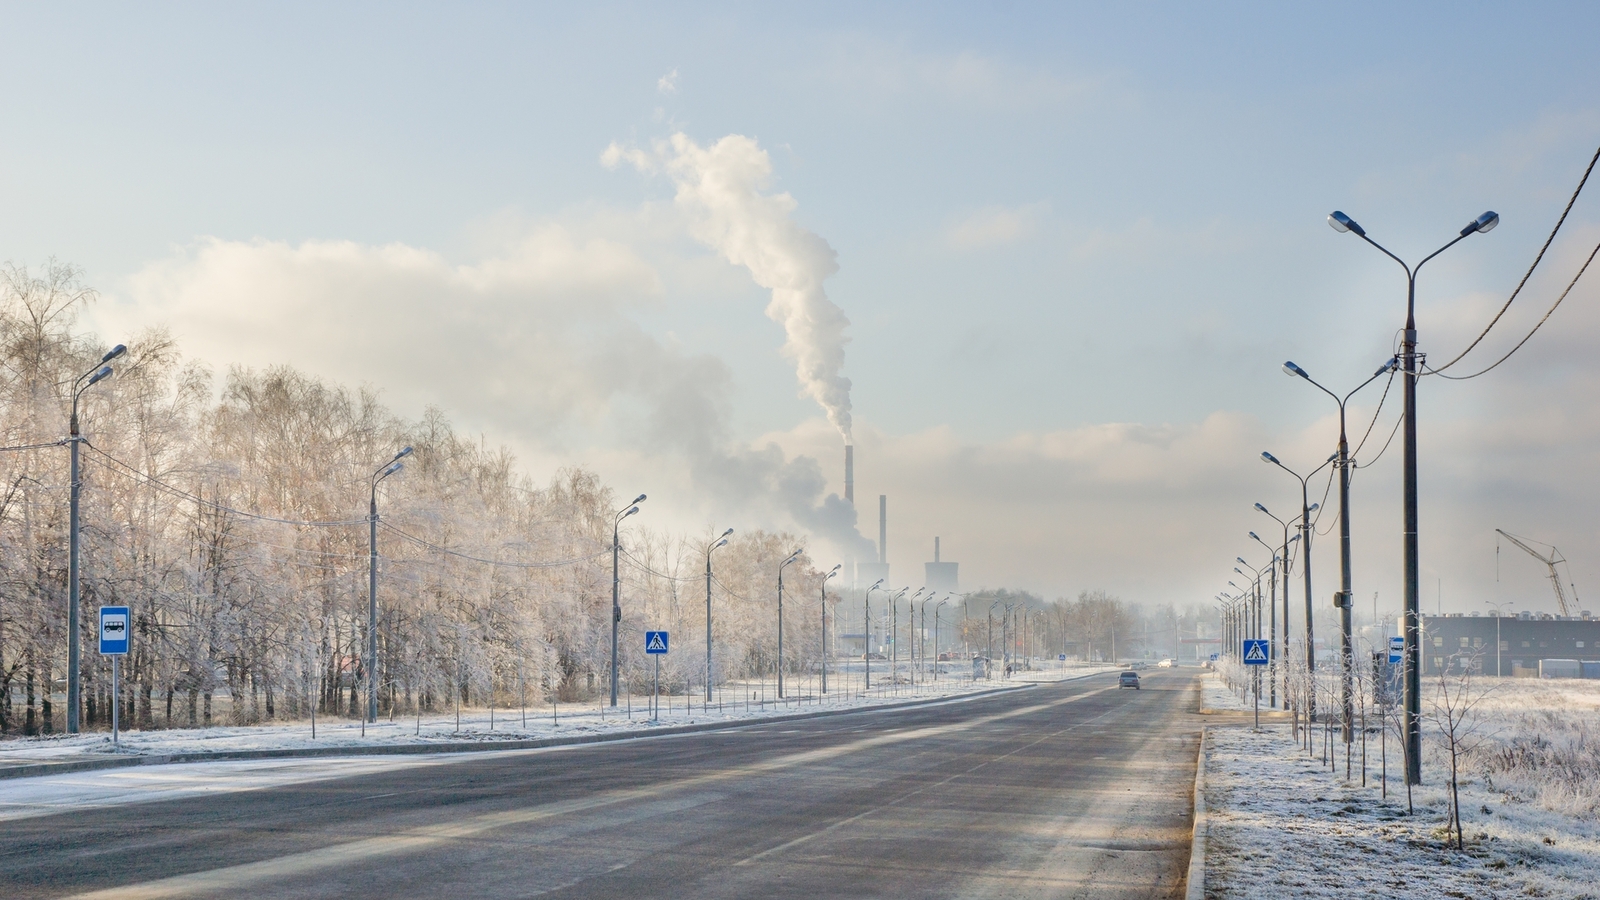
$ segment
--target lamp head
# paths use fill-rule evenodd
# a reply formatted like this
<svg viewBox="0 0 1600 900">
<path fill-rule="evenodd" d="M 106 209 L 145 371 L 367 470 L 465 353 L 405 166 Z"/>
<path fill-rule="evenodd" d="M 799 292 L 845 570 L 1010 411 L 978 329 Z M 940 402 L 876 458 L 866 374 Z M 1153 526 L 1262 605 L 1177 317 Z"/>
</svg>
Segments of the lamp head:
<svg viewBox="0 0 1600 900">
<path fill-rule="evenodd" d="M 1320 507 L 1320 503 L 1314 502 L 1308 507 L 1307 511 L 1308 513 L 1317 511 Z"/>
<path fill-rule="evenodd" d="M 1270 515 L 1270 512 L 1260 503 L 1258 502 L 1254 504 L 1254 508 Z"/>
<path fill-rule="evenodd" d="M 721 539 L 713 545 L 711 549 L 716 549 L 726 545 L 728 543 L 726 539 Z"/>
<path fill-rule="evenodd" d="M 883 579 L 879 578 L 874 584 L 870 586 L 868 590 L 878 588 L 883 584 Z"/>
<path fill-rule="evenodd" d="M 640 511 L 638 506 L 632 506 L 624 512 L 621 518 L 626 518 Z"/>
<path fill-rule="evenodd" d="M 640 493 L 632 502 L 632 504 L 637 504 L 645 501 L 647 498 L 646 494 Z"/>
<path fill-rule="evenodd" d="M 1261 540 L 1258 535 L 1254 531 L 1247 532 L 1251 538 L 1259 542 Z"/>
<path fill-rule="evenodd" d="M 1282 465 L 1270 452 L 1262 451 L 1261 457 L 1264 461 L 1273 464 Z"/>
<path fill-rule="evenodd" d="M 389 476 L 397 473 L 403 469 L 404 463 L 397 461 L 386 467 L 380 475 L 380 480 Z"/>
<path fill-rule="evenodd" d="M 1328 222 L 1333 229 L 1340 233 L 1353 232 L 1360 236 L 1365 236 L 1365 230 L 1352 219 L 1341 211 L 1336 210 L 1328 216 Z"/>
<path fill-rule="evenodd" d="M 735 530 L 730 527 L 720 536 L 725 538 L 733 534 Z"/>
<path fill-rule="evenodd" d="M 1463 237 L 1473 233 L 1487 233 L 1497 226 L 1499 219 L 1498 213 L 1491 211 L 1486 211 L 1459 232 Z"/>
<path fill-rule="evenodd" d="M 91 377 L 87 383 L 89 387 L 109 377 L 113 374 L 113 370 L 111 366 L 104 366 Z"/>
<path fill-rule="evenodd" d="M 1286 374 L 1295 375 L 1310 380 L 1307 372 L 1292 361 L 1286 361 L 1283 365 L 1283 370 Z"/>
<path fill-rule="evenodd" d="M 125 354 L 127 350 L 126 346 L 122 344 L 118 344 L 105 354 L 103 356 L 100 362 L 106 363 Z"/>
<path fill-rule="evenodd" d="M 1396 357 L 1391 357 L 1374 375 L 1375 378 L 1384 374 L 1398 367 L 1401 361 Z"/>
<path fill-rule="evenodd" d="M 1298 532 L 1290 537 L 1287 543 L 1291 544 L 1299 540 L 1300 540 L 1301 536 Z"/>
<path fill-rule="evenodd" d="M 399 451 L 393 458 L 393 460 L 399 460 L 412 454 L 414 448 L 408 445 Z"/>
<path fill-rule="evenodd" d="M 1236 561 L 1242 565 L 1248 566 L 1249 564 L 1244 560 L 1240 557 L 1236 557 Z"/>
</svg>

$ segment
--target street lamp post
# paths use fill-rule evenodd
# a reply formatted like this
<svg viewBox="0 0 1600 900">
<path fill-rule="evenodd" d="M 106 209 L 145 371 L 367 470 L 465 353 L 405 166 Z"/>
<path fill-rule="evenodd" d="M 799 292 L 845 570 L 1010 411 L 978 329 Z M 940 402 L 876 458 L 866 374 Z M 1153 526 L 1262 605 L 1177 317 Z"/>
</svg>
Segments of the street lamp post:
<svg viewBox="0 0 1600 900">
<path fill-rule="evenodd" d="M 992 658 L 993 618 L 992 614 L 995 608 L 1002 601 L 994 600 L 989 607 L 986 616 L 987 627 L 986 634 L 986 672 L 992 673 L 992 669 L 993 659 Z"/>
<path fill-rule="evenodd" d="M 1300 527 L 1302 538 L 1304 594 L 1305 598 L 1305 639 L 1308 681 L 1307 690 L 1307 722 L 1314 722 L 1316 713 L 1314 676 L 1315 658 L 1313 618 L 1311 540 L 1312 526 L 1308 515 L 1318 506 L 1309 502 L 1308 479 L 1334 460 L 1335 456 L 1303 477 L 1289 469 L 1270 453 L 1263 451 L 1261 457 L 1264 461 L 1274 465 L 1296 478 L 1302 486 L 1302 514 L 1300 520 Z"/>
<path fill-rule="evenodd" d="M 1273 565 L 1270 571 L 1267 606 L 1269 611 L 1269 621 L 1267 634 L 1269 642 L 1269 659 L 1268 672 L 1269 694 L 1269 707 L 1277 707 L 1277 608 L 1276 604 L 1277 594 L 1277 564 L 1279 560 L 1276 549 L 1267 544 L 1254 532 L 1250 530 L 1249 536 L 1268 550 L 1273 556 Z"/>
<path fill-rule="evenodd" d="M 1333 398 L 1338 405 L 1340 426 L 1336 464 L 1339 474 L 1341 565 L 1341 590 L 1338 598 L 1341 620 L 1341 673 L 1342 739 L 1347 745 L 1353 741 L 1353 699 L 1352 668 L 1353 664 L 1351 547 L 1349 509 L 1350 460 L 1346 432 L 1346 407 L 1349 400 L 1357 391 L 1399 366 L 1399 359 L 1391 358 L 1370 377 L 1341 398 L 1310 377 L 1305 370 L 1291 361 L 1285 362 L 1283 369 L 1287 374 L 1297 375 Z"/>
<path fill-rule="evenodd" d="M 80 639 L 81 614 L 80 609 L 80 505 L 81 485 L 79 450 L 81 439 L 78 409 L 81 396 L 88 388 L 113 375 L 113 368 L 105 364 L 127 352 L 125 345 L 119 344 L 104 355 L 97 366 L 74 380 L 69 425 L 70 482 L 69 501 L 69 597 L 67 731 L 74 734 L 80 731 L 81 682 Z"/>
<path fill-rule="evenodd" d="M 784 696 L 783 661 L 783 569 L 788 565 L 796 561 L 804 550 L 798 549 L 780 564 L 778 574 L 777 633 L 777 695 L 781 700 Z"/>
<path fill-rule="evenodd" d="M 711 555 L 714 550 L 726 545 L 734 530 L 729 527 L 721 536 L 710 544 L 706 550 L 705 578 L 706 598 L 706 673 L 705 698 L 707 705 L 713 701 L 713 648 L 712 625 L 712 577 Z"/>
<path fill-rule="evenodd" d="M 820 678 L 820 694 L 827 694 L 827 624 L 826 587 L 827 581 L 839 574 L 842 564 L 837 564 L 834 568 L 822 577 L 820 585 L 820 603 L 821 625 L 819 654 Z"/>
<path fill-rule="evenodd" d="M 619 535 L 620 521 L 639 512 L 638 504 L 646 500 L 646 495 L 642 493 L 624 509 L 614 514 L 613 543 L 613 592 L 610 695 L 610 707 L 615 708 L 618 704 L 619 663 L 618 658 L 618 634 L 621 617 L 620 603 L 619 556 Z"/>
<path fill-rule="evenodd" d="M 1502 607 L 1509 608 L 1512 604 L 1508 602 L 1501 604 L 1492 603 L 1485 601 L 1487 605 L 1494 609 L 1496 618 L 1496 669 L 1495 674 L 1497 678 L 1503 677 L 1501 642 L 1501 627 Z"/>
<path fill-rule="evenodd" d="M 864 693 L 870 690 L 871 631 L 870 594 L 875 589 L 880 589 L 884 579 L 880 578 L 867 589 L 864 596 L 864 652 L 863 656 L 864 666 Z"/>
<path fill-rule="evenodd" d="M 400 471 L 404 465 L 400 460 L 414 452 L 412 446 L 406 446 L 383 465 L 374 470 L 370 480 L 369 515 L 369 571 L 368 672 L 368 697 L 366 721 L 374 724 L 377 720 L 377 603 L 377 527 L 379 519 L 376 503 L 376 487 L 386 478 Z"/>
<path fill-rule="evenodd" d="M 1492 211 L 1486 211 L 1462 229 L 1456 237 L 1412 267 L 1369 237 L 1361 226 L 1343 212 L 1335 211 L 1328 216 L 1329 225 L 1341 233 L 1352 232 L 1403 267 L 1408 280 L 1407 313 L 1400 354 L 1404 372 L 1404 410 L 1403 475 L 1404 531 L 1403 539 L 1405 591 L 1404 603 L 1405 631 L 1404 687 L 1407 784 L 1421 784 L 1419 583 L 1417 465 L 1415 391 L 1418 374 L 1417 333 L 1415 318 L 1415 288 L 1417 275 L 1423 265 L 1469 235 L 1488 232 L 1498 224 L 1499 215 Z"/>
<path fill-rule="evenodd" d="M 1301 539 L 1301 534 L 1289 535 L 1289 523 L 1272 514 L 1265 506 L 1258 502 L 1253 507 L 1279 523 L 1283 531 L 1283 539 L 1280 554 L 1283 586 L 1282 597 L 1283 620 L 1282 625 L 1282 649 L 1286 664 L 1283 671 L 1284 685 L 1284 708 L 1289 708 L 1288 672 L 1287 659 L 1289 635 L 1289 611 L 1290 573 L 1289 545 Z M 1277 659 L 1275 650 L 1273 660 Z"/>
</svg>

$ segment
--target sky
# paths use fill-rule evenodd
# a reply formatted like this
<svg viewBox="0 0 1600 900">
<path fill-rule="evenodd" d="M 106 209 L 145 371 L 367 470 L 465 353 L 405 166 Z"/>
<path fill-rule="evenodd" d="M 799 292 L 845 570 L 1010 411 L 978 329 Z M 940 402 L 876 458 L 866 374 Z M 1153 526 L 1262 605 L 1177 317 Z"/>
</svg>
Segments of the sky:
<svg viewBox="0 0 1600 900">
<path fill-rule="evenodd" d="M 816 559 L 870 559 L 877 537 L 876 496 L 888 495 L 891 580 L 917 585 L 937 534 L 965 589 L 1006 586 L 1054 597 L 1099 588 L 1138 602 L 1206 603 L 1232 579 L 1236 555 L 1264 565 L 1281 529 L 1251 506 L 1297 515 L 1300 483 L 1258 459 L 1266 449 L 1303 474 L 1332 453 L 1339 425 L 1334 401 L 1279 369 L 1290 358 L 1342 395 L 1385 362 L 1404 320 L 1405 280 L 1399 267 L 1325 219 L 1341 208 L 1404 260 L 1423 258 L 1488 208 L 1503 219 L 1430 262 L 1417 283 L 1420 345 L 1437 364 L 1468 344 L 1519 282 L 1600 143 L 1600 62 L 1590 46 L 1600 10 L 1583 4 L 1290 7 L 1238 4 L 750 5 L 286 4 L 263 5 L 0 5 L 0 258 L 22 265 L 70 261 L 103 296 L 82 321 L 110 343 L 158 325 L 216 372 L 286 363 L 339 383 L 372 385 L 403 416 L 437 406 L 461 429 L 510 446 L 536 480 L 574 463 L 596 469 L 622 496 L 647 491 L 649 524 L 694 534 L 763 527 L 808 534 Z M 1580 595 L 1600 590 L 1600 532 L 1595 523 L 1599 313 L 1593 272 L 1518 355 L 1483 378 L 1419 386 L 1423 598 L 1440 610 L 1555 609 L 1540 563 L 1496 542 L 1495 527 L 1560 546 Z M 1399 409 L 1396 383 L 1358 457 L 1351 516 L 1356 598 L 1392 611 L 1400 600 L 1399 439 L 1380 456 Z M 1542 316 L 1600 238 L 1600 186 L 1589 187 L 1511 312 L 1457 372 L 1498 359 Z M 1337 589 L 1336 525 L 1324 517 L 1312 560 L 1317 598 Z M 1373 419 L 1382 379 L 1351 400 L 1352 445 Z M 857 512 L 841 501 L 844 432 L 855 442 Z"/>
</svg>

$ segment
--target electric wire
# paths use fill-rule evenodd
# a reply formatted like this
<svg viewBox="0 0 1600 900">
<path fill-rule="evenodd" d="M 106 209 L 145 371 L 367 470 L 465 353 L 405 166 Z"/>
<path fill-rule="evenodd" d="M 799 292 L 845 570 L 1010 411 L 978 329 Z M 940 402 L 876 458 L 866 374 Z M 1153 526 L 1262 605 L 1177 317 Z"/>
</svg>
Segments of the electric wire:
<svg viewBox="0 0 1600 900">
<path fill-rule="evenodd" d="M 1453 359 L 1433 371 L 1434 374 L 1439 374 L 1457 363 L 1475 348 L 1489 333 L 1495 326 L 1526 284 L 1562 227 L 1600 158 L 1600 148 L 1597 148 L 1576 188 L 1555 225 L 1530 266 L 1507 300 L 1478 337 Z M 1489 368 L 1470 376 L 1443 376 L 1455 380 L 1464 380 L 1483 374 L 1504 361 L 1504 357 Z M 1531 331 L 1512 351 L 1513 354 L 1532 335 Z M 1551 311 L 1546 313 L 1546 320 L 1556 306 L 1552 306 Z M 1600 245 L 1596 245 L 1596 252 L 1600 252 Z M 1592 252 L 1589 259 L 1595 257 Z M 1534 331 L 1539 330 L 1536 325 Z M 1559 298 L 1555 305 L 1560 303 Z M 1565 297 L 1566 291 L 1561 296 Z M 1543 318 L 1539 324 L 1543 324 Z M 1573 283 L 1578 279 L 1574 278 Z"/>
<path fill-rule="evenodd" d="M 367 521 L 366 517 L 344 520 L 293 520 L 240 510 L 208 500 L 162 481 L 139 470 L 84 440 L 89 449 L 109 462 L 108 470 L 135 480 L 176 497 L 219 511 L 251 519 L 303 527 L 341 527 L 363 524 Z"/>
<path fill-rule="evenodd" d="M 1443 373 L 1443 367 L 1435 370 L 1425 366 L 1423 374 L 1438 375 L 1449 380 L 1466 380 L 1483 375 L 1497 367 L 1521 349 L 1549 319 L 1574 287 L 1600 252 L 1600 243 L 1597 243 L 1577 273 L 1543 316 L 1523 338 L 1504 355 L 1486 368 L 1470 375 L 1456 376 Z"/>
<path fill-rule="evenodd" d="M 562 560 L 532 563 L 491 559 L 457 551 L 431 542 L 402 530 L 380 519 L 378 523 L 380 527 L 430 551 L 493 566 L 522 569 L 541 569 L 556 568 L 575 564 L 603 556 L 607 551 L 601 550 L 591 554 Z"/>
</svg>

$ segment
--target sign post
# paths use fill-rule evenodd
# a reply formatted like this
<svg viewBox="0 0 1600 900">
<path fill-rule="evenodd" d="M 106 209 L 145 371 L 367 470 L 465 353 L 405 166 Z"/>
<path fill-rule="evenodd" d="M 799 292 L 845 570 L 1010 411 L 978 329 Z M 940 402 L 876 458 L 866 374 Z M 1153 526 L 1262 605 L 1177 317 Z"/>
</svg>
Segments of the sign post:
<svg viewBox="0 0 1600 900">
<path fill-rule="evenodd" d="M 1243 644 L 1242 658 L 1246 666 L 1252 667 L 1255 684 L 1255 695 L 1254 724 L 1255 730 L 1259 731 L 1259 699 L 1260 695 L 1259 684 L 1261 667 L 1267 666 L 1270 658 L 1270 642 L 1265 639 L 1244 639 Z"/>
<path fill-rule="evenodd" d="M 645 636 L 645 652 L 654 658 L 654 695 L 652 701 L 652 721 L 659 721 L 659 668 L 660 656 L 668 653 L 669 634 L 665 631 L 646 631 Z"/>
<path fill-rule="evenodd" d="M 100 636 L 99 643 L 99 654 L 110 656 L 112 663 L 112 687 L 111 696 L 113 743 L 115 747 L 119 747 L 120 705 L 119 682 L 119 659 L 129 651 L 129 608 L 125 606 L 102 606 L 99 611 Z"/>
</svg>

